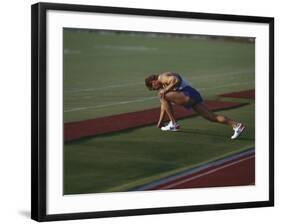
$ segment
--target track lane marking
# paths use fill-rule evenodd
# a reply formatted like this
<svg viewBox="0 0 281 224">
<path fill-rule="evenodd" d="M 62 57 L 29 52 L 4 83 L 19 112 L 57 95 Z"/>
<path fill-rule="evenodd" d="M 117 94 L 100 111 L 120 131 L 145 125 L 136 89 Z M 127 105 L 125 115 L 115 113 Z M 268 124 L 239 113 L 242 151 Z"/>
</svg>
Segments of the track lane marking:
<svg viewBox="0 0 281 224">
<path fill-rule="evenodd" d="M 89 107 L 82 107 L 69 109 L 64 111 L 65 112 L 70 112 L 83 110 L 92 109 L 103 108 L 113 106 L 127 104 L 131 103 L 142 102 L 154 99 L 159 98 L 158 95 L 157 97 L 153 97 L 141 98 L 136 100 L 126 101 L 121 101 L 113 103 L 103 104 L 95 106 Z"/>
<path fill-rule="evenodd" d="M 203 176 L 214 173 L 218 171 L 231 166 L 244 161 L 251 159 L 255 157 L 255 155 L 251 155 L 250 157 L 244 158 L 227 164 L 222 166 L 209 171 L 208 172 L 197 175 L 194 176 L 184 180 L 174 183 L 158 188 L 161 189 L 169 189 L 175 187 L 175 186 L 183 184 L 191 181 L 195 179 L 197 179 Z"/>
<path fill-rule="evenodd" d="M 212 161 L 207 162 L 195 167 L 184 170 L 183 171 L 167 177 L 161 178 L 158 180 L 156 180 L 136 188 L 133 190 L 145 190 L 154 189 L 164 185 L 168 183 L 171 183 L 184 177 L 196 175 L 196 174 L 200 173 L 205 170 L 209 170 L 215 167 L 218 167 L 224 164 L 228 164 L 230 162 L 236 161 L 239 159 L 245 158 L 249 156 L 254 155 L 255 151 L 255 148 L 250 148 L 240 152 L 232 154 L 220 159 L 216 159 Z"/>
</svg>

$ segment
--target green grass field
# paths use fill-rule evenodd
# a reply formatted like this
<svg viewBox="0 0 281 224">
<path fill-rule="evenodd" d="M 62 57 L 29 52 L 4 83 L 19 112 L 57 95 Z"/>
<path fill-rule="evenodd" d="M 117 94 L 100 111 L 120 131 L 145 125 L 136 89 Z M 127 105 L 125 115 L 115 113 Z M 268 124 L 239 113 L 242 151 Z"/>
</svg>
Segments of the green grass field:
<svg viewBox="0 0 281 224">
<path fill-rule="evenodd" d="M 249 105 L 234 109 L 220 112 L 230 117 L 245 122 L 247 129 L 237 141 L 230 141 L 229 137 L 232 133 L 228 127 L 208 122 L 199 117 L 188 118 L 180 121 L 182 127 L 181 132 L 173 133 L 163 133 L 154 126 L 150 126 L 117 133 L 100 136 L 64 144 L 64 193 L 69 194 L 126 191 L 140 185 L 177 172 L 183 169 L 197 165 L 254 146 L 255 121 L 254 110 L 255 105 L 253 100 L 248 100 L 221 98 L 216 95 L 223 93 L 245 90 L 254 88 L 255 48 L 254 43 L 239 42 L 186 37 L 180 38 L 131 33 L 95 32 L 66 30 L 64 32 L 64 122 L 78 121 L 111 115 L 142 110 L 159 106 L 159 100 L 156 93 L 147 90 L 144 85 L 144 78 L 151 73 L 166 71 L 176 71 L 189 80 L 195 88 L 199 90 L 204 98 L 230 101 L 249 102 Z"/>
</svg>

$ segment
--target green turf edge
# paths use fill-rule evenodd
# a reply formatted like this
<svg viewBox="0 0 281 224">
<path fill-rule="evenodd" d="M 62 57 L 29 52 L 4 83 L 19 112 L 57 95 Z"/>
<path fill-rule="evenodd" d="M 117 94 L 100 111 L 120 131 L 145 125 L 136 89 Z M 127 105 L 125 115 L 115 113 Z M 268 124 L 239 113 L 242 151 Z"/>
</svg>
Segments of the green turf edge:
<svg viewBox="0 0 281 224">
<path fill-rule="evenodd" d="M 156 175 L 145 178 L 129 183 L 119 186 L 111 188 L 106 189 L 105 188 L 104 193 L 111 192 L 115 192 L 130 191 L 130 190 L 152 182 L 157 180 L 171 176 L 184 171 L 188 169 L 191 169 L 205 164 L 211 162 L 221 159 L 223 159 L 236 153 L 239 153 L 249 149 L 250 148 L 254 147 L 254 145 L 252 145 L 242 149 L 232 151 L 216 157 L 214 157 L 208 160 L 203 161 L 199 163 L 180 168 Z"/>
</svg>

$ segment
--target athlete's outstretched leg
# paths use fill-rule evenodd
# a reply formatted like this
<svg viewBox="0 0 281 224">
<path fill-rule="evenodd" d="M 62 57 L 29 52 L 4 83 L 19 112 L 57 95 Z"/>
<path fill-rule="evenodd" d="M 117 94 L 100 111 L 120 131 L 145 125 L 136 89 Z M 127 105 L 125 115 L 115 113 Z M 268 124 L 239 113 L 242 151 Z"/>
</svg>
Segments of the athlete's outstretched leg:
<svg viewBox="0 0 281 224">
<path fill-rule="evenodd" d="M 244 124 L 241 123 L 228 118 L 227 117 L 222 115 L 218 115 L 209 110 L 203 103 L 199 103 L 195 105 L 194 104 L 193 108 L 196 112 L 205 118 L 211 121 L 220 123 L 228 125 L 232 127 L 234 131 L 234 133 L 231 137 L 231 139 L 235 139 L 239 137 L 242 132 L 243 132 L 245 128 Z"/>
<path fill-rule="evenodd" d="M 218 115 L 214 113 L 210 110 L 202 103 L 198 103 L 192 107 L 197 113 L 206 119 L 213 122 L 216 122 L 228 125 L 232 127 L 236 127 L 239 122 L 233 121 L 235 120 L 230 119 L 227 117 L 222 115 Z"/>
</svg>

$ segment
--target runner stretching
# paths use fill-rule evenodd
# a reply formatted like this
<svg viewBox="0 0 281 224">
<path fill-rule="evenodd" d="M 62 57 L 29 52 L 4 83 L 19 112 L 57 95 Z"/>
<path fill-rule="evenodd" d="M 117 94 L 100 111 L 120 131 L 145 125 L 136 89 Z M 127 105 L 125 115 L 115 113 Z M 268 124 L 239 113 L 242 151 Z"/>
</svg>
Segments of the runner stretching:
<svg viewBox="0 0 281 224">
<path fill-rule="evenodd" d="M 176 131 L 180 128 L 176 121 L 173 112 L 172 103 L 174 104 L 183 106 L 188 109 L 191 108 L 204 118 L 210 121 L 228 125 L 233 128 L 234 132 L 230 139 L 236 139 L 242 133 L 245 128 L 243 124 L 228 118 L 222 115 L 218 115 L 209 110 L 204 104 L 201 96 L 199 92 L 195 89 L 191 87 L 188 81 L 183 79 L 178 73 L 170 72 L 163 72 L 165 73 L 155 74 L 151 75 L 145 79 L 145 83 L 146 87 L 150 90 L 156 90 L 159 92 L 161 105 L 161 110 L 159 120 L 157 126 L 159 128 L 163 131 Z M 162 127 L 162 122 L 166 113 L 170 120 L 168 125 Z"/>
</svg>

